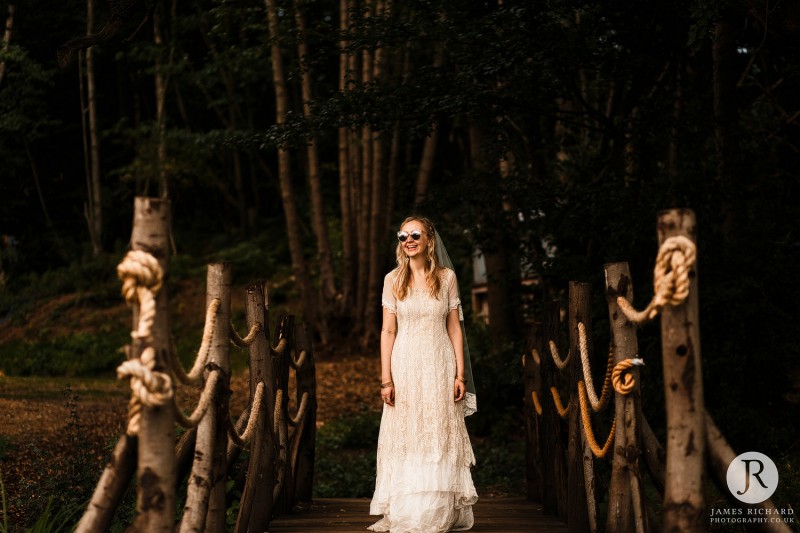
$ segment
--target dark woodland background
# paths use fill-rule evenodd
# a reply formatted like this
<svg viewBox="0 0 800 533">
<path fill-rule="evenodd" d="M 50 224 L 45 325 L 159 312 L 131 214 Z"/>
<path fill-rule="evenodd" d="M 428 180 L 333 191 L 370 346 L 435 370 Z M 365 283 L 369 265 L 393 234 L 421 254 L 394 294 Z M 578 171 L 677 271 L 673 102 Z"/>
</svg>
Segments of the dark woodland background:
<svg viewBox="0 0 800 533">
<path fill-rule="evenodd" d="M 594 284 L 596 347 L 608 342 L 603 263 L 629 261 L 640 309 L 652 294 L 652 267 L 657 249 L 655 223 L 659 209 L 684 206 L 696 211 L 705 404 L 737 452 L 756 448 L 796 474 L 800 452 L 800 343 L 797 336 L 800 248 L 800 3 L 755 0 L 705 0 L 666 2 L 476 1 L 299 0 L 267 3 L 254 0 L 142 1 L 30 0 L 0 3 L 0 17 L 7 21 L 0 59 L 0 327 L 25 327 L 25 310 L 59 294 L 82 292 L 85 306 L 119 305 L 114 267 L 128 244 L 134 195 L 166 196 L 172 202 L 175 251 L 170 279 L 203 282 L 204 262 L 225 259 L 236 262 L 237 283 L 267 277 L 274 305 L 313 321 L 321 345 L 374 350 L 379 317 L 378 296 L 384 273 L 393 267 L 394 228 L 409 212 L 427 214 L 438 226 L 458 269 L 463 299 L 469 301 L 474 250 L 482 250 L 488 274 L 489 326 L 471 320 L 470 335 L 485 416 L 473 422 L 476 433 L 489 432 L 493 414 L 519 408 L 522 387 L 519 363 L 528 328 L 543 301 L 564 298 L 569 279 Z M 121 323 L 106 340 L 66 333 L 60 340 L 33 332 L 24 340 L 0 341 L 0 370 L 8 374 L 112 373 L 127 326 Z M 662 435 L 664 422 L 658 326 L 640 330 L 645 414 Z M 109 349 L 95 366 L 74 368 L 69 353 Z M 521 288 L 520 278 L 535 277 L 539 283 Z M 93 41 L 79 38 L 103 30 Z"/>
</svg>

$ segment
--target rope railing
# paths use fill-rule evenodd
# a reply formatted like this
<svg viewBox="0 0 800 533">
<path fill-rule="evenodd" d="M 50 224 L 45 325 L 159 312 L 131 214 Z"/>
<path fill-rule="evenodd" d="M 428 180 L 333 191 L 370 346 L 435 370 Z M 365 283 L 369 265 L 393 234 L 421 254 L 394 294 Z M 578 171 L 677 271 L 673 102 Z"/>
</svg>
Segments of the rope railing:
<svg viewBox="0 0 800 533">
<path fill-rule="evenodd" d="M 171 358 L 172 367 L 173 371 L 181 382 L 188 385 L 194 385 L 200 383 L 207 360 L 210 349 L 211 342 L 216 329 L 216 316 L 221 302 L 218 298 L 214 298 L 209 304 L 207 308 L 200 348 L 198 350 L 193 366 L 189 372 L 185 372 L 173 348 L 173 355 Z"/>
<path fill-rule="evenodd" d="M 248 419 L 247 425 L 241 435 L 237 431 L 235 426 L 229 418 L 228 428 L 229 434 L 234 444 L 240 447 L 244 447 L 252 438 L 256 425 L 261 413 L 265 386 L 263 381 L 257 384 L 252 403 L 253 407 Z"/>
<path fill-rule="evenodd" d="M 632 323 L 642 324 L 656 317 L 661 310 L 667 305 L 676 306 L 681 304 L 688 297 L 690 284 L 690 273 L 696 259 L 696 244 L 686 236 L 678 235 L 665 239 L 659 249 L 655 264 L 653 281 L 654 289 L 654 295 L 651 301 L 644 310 L 638 312 L 624 296 L 617 297 L 617 304 L 619 308 Z"/>
<path fill-rule="evenodd" d="M 609 348 L 608 359 L 607 366 L 600 398 L 597 397 L 594 386 L 592 376 L 588 353 L 588 341 L 586 327 L 583 322 L 578 322 L 579 345 L 583 374 L 589 401 L 594 412 L 599 412 L 607 405 L 610 398 L 612 369 L 613 369 L 613 350 L 611 345 Z"/>
<path fill-rule="evenodd" d="M 316 411 L 315 367 L 309 325 L 295 328 L 293 316 L 279 319 L 278 333 L 270 344 L 268 302 L 263 283 L 248 288 L 246 299 L 247 335 L 241 336 L 230 319 L 232 270 L 230 262 L 208 264 L 205 314 L 200 345 L 190 369 L 185 371 L 169 333 L 166 293 L 162 290 L 168 267 L 169 233 L 169 204 L 159 199 L 137 197 L 134 209 L 134 228 L 131 241 L 138 249 L 128 252 L 117 267 L 122 295 L 135 312 L 131 344 L 125 351 L 129 358 L 117 367 L 117 376 L 130 382 L 131 394 L 125 429 L 75 531 L 81 533 L 109 530 L 116 511 L 135 474 L 139 474 L 137 515 L 130 529 L 140 531 L 189 531 L 226 529 L 226 485 L 232 477 L 241 498 L 235 531 L 266 531 L 272 516 L 290 510 L 300 498 L 311 498 Z M 234 425 L 229 405 L 230 387 L 230 343 L 248 350 L 251 393 L 249 403 Z M 195 407 L 187 413 L 179 404 L 176 386 L 180 383 L 191 386 L 200 385 Z M 287 414 L 290 369 L 294 369 L 298 391 L 303 391 L 294 417 Z M 241 448 L 249 445 L 246 476 L 233 476 Z M 179 525 L 175 524 L 176 489 L 183 486 L 186 493 Z M 187 428 L 176 445 L 172 434 L 176 424 Z M 156 492 L 164 505 L 154 507 L 151 500 Z"/>
<path fill-rule="evenodd" d="M 186 428 L 191 428 L 196 427 L 207 411 L 210 404 L 217 389 L 217 384 L 221 373 L 217 370 L 210 372 L 203 388 L 197 405 L 191 415 L 186 416 L 175 401 L 173 404 L 177 423 Z"/>
<path fill-rule="evenodd" d="M 564 370 L 570 362 L 572 356 L 571 352 L 568 352 L 567 357 L 562 360 L 559 356 L 558 348 L 554 340 L 549 340 L 549 347 L 551 355 L 556 366 L 560 370 Z"/>
<path fill-rule="evenodd" d="M 556 409 L 560 417 L 563 419 L 567 418 L 571 406 L 569 401 L 566 406 L 564 406 L 557 388 L 553 385 L 550 390 L 554 403 Z"/>
<path fill-rule="evenodd" d="M 241 348 L 247 348 L 253 343 L 257 335 L 262 329 L 262 325 L 259 323 L 254 323 L 245 337 L 241 337 L 235 328 L 234 324 L 231 322 L 229 325 L 229 334 L 233 344 Z"/>
<path fill-rule="evenodd" d="M 304 392 L 302 396 L 300 404 L 294 417 L 290 416 L 287 421 L 290 426 L 297 426 L 301 422 L 305 415 L 307 409 L 309 396 L 308 392 Z"/>
<path fill-rule="evenodd" d="M 613 421 L 610 432 L 606 441 L 602 448 L 598 445 L 591 423 L 591 415 L 589 410 L 586 385 L 582 379 L 578 383 L 578 394 L 584 433 L 588 443 L 593 453 L 596 457 L 601 459 L 605 457 L 614 440 L 616 425 L 616 416 Z"/>
</svg>

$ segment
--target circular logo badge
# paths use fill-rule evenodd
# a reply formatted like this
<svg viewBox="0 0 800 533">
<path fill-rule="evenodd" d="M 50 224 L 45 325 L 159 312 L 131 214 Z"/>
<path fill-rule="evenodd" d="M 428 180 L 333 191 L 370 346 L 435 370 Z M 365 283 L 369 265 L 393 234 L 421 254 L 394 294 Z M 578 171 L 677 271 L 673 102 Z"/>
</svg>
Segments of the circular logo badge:
<svg viewBox="0 0 800 533">
<path fill-rule="evenodd" d="M 728 487 L 732 495 L 742 502 L 752 504 L 760 503 L 771 497 L 778 485 L 779 475 L 775 463 L 767 456 L 758 452 L 751 451 L 740 454 L 729 465 L 726 478 Z"/>
</svg>

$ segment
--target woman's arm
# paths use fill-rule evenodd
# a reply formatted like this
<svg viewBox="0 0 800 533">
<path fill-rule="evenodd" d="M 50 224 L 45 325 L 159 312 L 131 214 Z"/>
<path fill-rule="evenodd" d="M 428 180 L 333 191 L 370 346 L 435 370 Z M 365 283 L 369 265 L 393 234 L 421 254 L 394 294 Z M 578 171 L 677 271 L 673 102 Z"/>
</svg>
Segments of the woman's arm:
<svg viewBox="0 0 800 533">
<path fill-rule="evenodd" d="M 396 315 L 384 307 L 383 310 L 383 319 L 380 339 L 381 361 L 381 395 L 387 405 L 394 406 L 394 388 L 391 371 L 391 355 L 397 332 L 397 320 Z"/>
<path fill-rule="evenodd" d="M 448 334 L 454 349 L 456 364 L 456 372 L 454 386 L 454 395 L 455 401 L 460 401 L 464 396 L 466 392 L 466 388 L 464 380 L 464 363 L 463 340 L 458 308 L 455 308 L 450 310 L 447 316 L 446 326 Z"/>
</svg>

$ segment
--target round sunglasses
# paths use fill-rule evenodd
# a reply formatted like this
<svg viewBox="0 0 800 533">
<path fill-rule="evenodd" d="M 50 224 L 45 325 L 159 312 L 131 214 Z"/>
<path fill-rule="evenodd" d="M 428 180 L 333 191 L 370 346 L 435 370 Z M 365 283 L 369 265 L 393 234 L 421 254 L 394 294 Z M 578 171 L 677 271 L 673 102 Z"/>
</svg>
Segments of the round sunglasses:
<svg viewBox="0 0 800 533">
<path fill-rule="evenodd" d="M 414 230 L 410 232 L 400 231 L 396 234 L 399 242 L 405 242 L 410 236 L 412 240 L 417 241 L 421 238 L 422 232 L 418 230 Z"/>
</svg>

